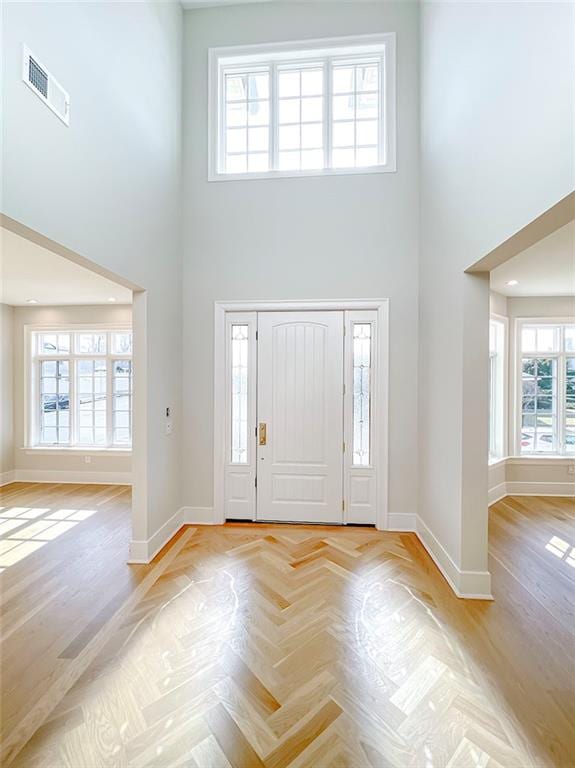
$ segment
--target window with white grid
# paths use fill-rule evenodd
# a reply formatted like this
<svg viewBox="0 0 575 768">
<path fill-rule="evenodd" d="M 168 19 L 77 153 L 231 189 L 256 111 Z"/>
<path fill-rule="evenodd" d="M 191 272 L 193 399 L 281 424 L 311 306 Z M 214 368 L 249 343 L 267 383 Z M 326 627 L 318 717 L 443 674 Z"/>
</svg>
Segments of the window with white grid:
<svg viewBox="0 0 575 768">
<path fill-rule="evenodd" d="M 322 64 L 299 67 L 287 66 L 279 69 L 277 78 L 278 130 L 278 169 L 283 170 L 319 169 L 324 166 L 324 68 Z"/>
<path fill-rule="evenodd" d="M 521 454 L 551 454 L 566 455 L 575 453 L 575 324 L 557 321 L 535 322 L 519 320 L 518 325 L 517 341 L 518 357 L 518 441 Z"/>
<path fill-rule="evenodd" d="M 47 446 L 108 448 L 131 447 L 132 408 L 132 332 L 129 328 L 93 329 L 71 329 L 67 330 L 30 330 L 30 363 L 28 387 L 30 392 L 28 442 L 29 446 Z"/>
<path fill-rule="evenodd" d="M 210 180 L 225 179 L 395 170 L 395 39 L 393 34 L 314 41 L 299 44 L 255 46 L 229 49 L 211 49 L 210 54 Z"/>
</svg>

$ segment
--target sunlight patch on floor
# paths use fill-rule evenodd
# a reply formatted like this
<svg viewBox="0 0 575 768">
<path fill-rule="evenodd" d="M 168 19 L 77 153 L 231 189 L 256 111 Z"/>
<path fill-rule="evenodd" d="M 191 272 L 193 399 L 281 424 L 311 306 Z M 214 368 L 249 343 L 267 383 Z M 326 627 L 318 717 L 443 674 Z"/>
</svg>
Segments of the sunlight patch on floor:
<svg viewBox="0 0 575 768">
<path fill-rule="evenodd" d="M 74 528 L 81 522 L 88 519 L 97 512 L 93 509 L 59 509 L 19 507 L 0 507 L 0 572 L 19 562 L 45 545 Z"/>
</svg>

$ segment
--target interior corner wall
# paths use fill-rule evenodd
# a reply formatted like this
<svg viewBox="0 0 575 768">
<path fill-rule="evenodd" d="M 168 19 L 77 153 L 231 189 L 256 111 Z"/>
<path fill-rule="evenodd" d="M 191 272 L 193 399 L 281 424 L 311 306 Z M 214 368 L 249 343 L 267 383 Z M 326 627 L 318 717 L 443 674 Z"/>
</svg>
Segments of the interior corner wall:
<svg viewBox="0 0 575 768">
<path fill-rule="evenodd" d="M 418 70 L 419 4 L 415 3 L 263 3 L 187 11 L 185 15 L 184 74 L 184 332 L 184 505 L 209 509 L 213 504 L 213 472 L 214 304 L 215 300 L 390 298 L 390 378 L 389 511 L 412 516 L 417 502 L 417 346 L 418 144 L 419 97 Z M 397 173 L 207 182 L 207 64 L 209 47 L 248 44 L 392 31 L 397 33 L 397 95 L 398 160 Z"/>
<path fill-rule="evenodd" d="M 14 396 L 13 373 L 14 343 L 14 307 L 4 304 L 0 304 L 0 484 L 9 482 L 13 479 L 14 465 Z"/>
<path fill-rule="evenodd" d="M 83 3 L 2 2 L 3 168 L 3 213 L 147 291 L 147 376 L 146 465 L 139 482 L 147 482 L 145 519 L 138 535 L 147 540 L 180 509 L 181 371 L 181 97 L 182 7 L 176 2 L 116 2 Z M 22 81 L 22 47 L 24 42 L 70 94 L 70 124 L 67 128 Z M 165 406 L 173 408 L 173 433 L 165 434 Z"/>
<path fill-rule="evenodd" d="M 25 325 L 105 324 L 132 323 L 132 306 L 114 305 L 76 306 L 14 307 L 13 340 L 14 364 L 14 469 L 18 480 L 33 481 L 37 480 L 72 481 L 80 476 L 82 482 L 98 481 L 123 483 L 131 482 L 131 455 L 110 454 L 90 455 L 90 463 L 85 463 L 83 452 L 54 453 L 26 451 L 25 420 L 26 405 L 24 398 L 27 363 L 25 356 Z"/>
<path fill-rule="evenodd" d="M 465 365 L 466 292 L 464 270 L 573 190 L 574 186 L 574 151 L 572 78 L 574 47 L 573 5 L 558 2 L 472 3 L 433 2 L 421 5 L 421 216 L 419 346 L 419 517 L 461 573 L 479 570 L 487 563 L 486 535 L 481 536 L 476 547 L 473 541 L 478 525 L 487 528 L 486 493 L 479 512 L 469 493 L 487 483 L 485 461 L 472 468 L 464 455 L 475 438 L 486 445 L 488 425 L 487 396 L 481 397 L 479 406 L 464 394 L 469 372 Z M 485 333 L 474 350 L 475 360 L 488 359 L 488 339 Z M 475 308 L 488 328 L 488 303 L 480 300 Z M 464 480 L 462 465 L 477 475 Z M 466 518 L 468 508 L 476 512 Z"/>
</svg>

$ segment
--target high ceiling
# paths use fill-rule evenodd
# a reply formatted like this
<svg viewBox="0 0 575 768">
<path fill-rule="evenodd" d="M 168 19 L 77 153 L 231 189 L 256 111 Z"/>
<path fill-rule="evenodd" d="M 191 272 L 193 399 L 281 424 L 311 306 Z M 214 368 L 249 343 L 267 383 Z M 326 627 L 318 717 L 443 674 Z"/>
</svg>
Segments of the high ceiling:
<svg viewBox="0 0 575 768">
<path fill-rule="evenodd" d="M 490 274 L 490 286 L 492 290 L 507 296 L 575 296 L 575 222 L 570 222 L 493 270 Z M 509 281 L 517 281 L 516 285 L 508 286 Z"/>
<path fill-rule="evenodd" d="M 81 305 L 108 304 L 112 298 L 119 304 L 132 304 L 132 294 L 130 290 L 34 243 L 4 228 L 0 228 L 1 243 L 0 256 L 0 302 L 15 306 L 24 306 L 30 303 L 41 305 Z"/>
</svg>

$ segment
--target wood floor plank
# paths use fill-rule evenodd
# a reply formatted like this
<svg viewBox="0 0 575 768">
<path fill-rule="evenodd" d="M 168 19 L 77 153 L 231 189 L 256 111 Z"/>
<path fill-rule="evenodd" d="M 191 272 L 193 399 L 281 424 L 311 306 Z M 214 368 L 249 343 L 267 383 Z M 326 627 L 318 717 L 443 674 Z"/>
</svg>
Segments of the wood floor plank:
<svg viewBox="0 0 575 768">
<path fill-rule="evenodd" d="M 101 594 L 89 593 L 94 580 L 110 579 L 95 558 L 84 565 L 72 556 L 79 540 L 87 544 L 97 536 L 100 561 L 108 544 L 129 534 L 129 494 L 114 487 L 83 487 L 43 490 L 27 483 L 19 491 L 9 487 L 2 511 L 17 508 L 32 510 L 29 521 L 43 519 L 37 509 L 94 509 L 96 513 L 69 531 L 7 570 L 10 593 L 4 602 L 8 653 L 3 662 L 12 682 L 5 693 L 10 719 L 19 729 L 18 708 L 34 705 L 34 686 L 38 680 L 45 697 L 83 659 L 98 637 L 102 642 L 89 664 L 46 708 L 43 724 L 16 757 L 14 747 L 8 752 L 12 768 L 206 768 L 210 765 L 237 768 L 419 768 L 426 765 L 456 768 L 571 768 L 575 763 L 573 684 L 566 670 L 575 663 L 569 594 L 563 587 L 572 580 L 571 565 L 544 547 L 555 535 L 572 544 L 573 505 L 563 508 L 560 500 L 508 499 L 491 510 L 493 602 L 457 600 L 415 535 L 321 526 L 233 525 L 190 528 L 156 562 L 157 570 L 123 576 L 119 564 L 110 564 L 120 582 Z M 140 584 L 144 587 L 123 614 L 120 607 Z M 54 566 L 69 561 L 63 582 Z M 56 631 L 47 623 L 55 614 L 62 623 Z M 70 598 L 68 623 L 62 594 Z M 11 664 L 24 683 L 19 688 Z"/>
</svg>

